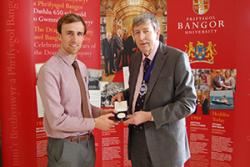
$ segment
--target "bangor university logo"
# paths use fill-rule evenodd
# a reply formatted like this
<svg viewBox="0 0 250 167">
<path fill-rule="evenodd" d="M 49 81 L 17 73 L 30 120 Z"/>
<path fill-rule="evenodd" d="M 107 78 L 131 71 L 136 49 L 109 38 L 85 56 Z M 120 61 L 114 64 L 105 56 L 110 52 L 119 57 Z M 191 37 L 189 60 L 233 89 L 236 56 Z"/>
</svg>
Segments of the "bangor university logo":
<svg viewBox="0 0 250 167">
<path fill-rule="evenodd" d="M 193 0 L 193 10 L 196 14 L 201 15 L 205 14 L 209 9 L 210 5 L 210 0 Z"/>
<path fill-rule="evenodd" d="M 186 50 L 185 51 L 188 55 L 190 63 L 205 62 L 203 63 L 213 64 L 214 62 L 214 57 L 217 53 L 217 51 L 215 49 L 216 44 L 214 44 L 210 41 L 209 41 L 207 46 L 203 45 L 205 44 L 197 40 L 196 46 L 194 46 L 193 42 L 190 42 L 186 45 L 185 46 Z"/>
</svg>

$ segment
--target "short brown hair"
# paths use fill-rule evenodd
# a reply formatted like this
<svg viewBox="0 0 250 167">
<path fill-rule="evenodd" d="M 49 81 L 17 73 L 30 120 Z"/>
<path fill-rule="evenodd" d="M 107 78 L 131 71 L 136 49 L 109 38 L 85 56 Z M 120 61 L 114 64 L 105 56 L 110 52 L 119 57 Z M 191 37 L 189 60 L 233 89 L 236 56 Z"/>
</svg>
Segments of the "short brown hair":
<svg viewBox="0 0 250 167">
<path fill-rule="evenodd" d="M 138 26 L 147 22 L 147 21 L 151 21 L 150 22 L 152 25 L 155 31 L 156 30 L 160 28 L 160 27 L 159 23 L 155 16 L 153 14 L 149 13 L 145 13 L 141 14 L 135 17 L 132 22 L 132 30 L 133 32 L 133 28 L 136 26 Z"/>
<path fill-rule="evenodd" d="M 87 30 L 86 24 L 85 23 L 81 16 L 77 15 L 73 13 L 71 13 L 63 15 L 58 21 L 57 24 L 57 29 L 58 33 L 62 34 L 61 33 L 62 27 L 63 24 L 67 24 L 75 22 L 82 22 L 82 23 L 84 27 L 84 34 L 86 34 Z"/>
</svg>

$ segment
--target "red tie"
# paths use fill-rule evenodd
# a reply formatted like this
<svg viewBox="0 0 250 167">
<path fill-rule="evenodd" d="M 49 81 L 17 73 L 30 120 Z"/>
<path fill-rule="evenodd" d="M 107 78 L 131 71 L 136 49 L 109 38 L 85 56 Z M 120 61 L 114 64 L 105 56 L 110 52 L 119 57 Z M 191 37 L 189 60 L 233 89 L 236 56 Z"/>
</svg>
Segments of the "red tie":
<svg viewBox="0 0 250 167">
<path fill-rule="evenodd" d="M 74 61 L 72 65 L 74 69 L 76 77 L 77 78 L 80 89 L 81 95 L 81 107 L 82 113 L 84 117 L 88 118 L 92 117 L 90 115 L 90 112 L 88 102 L 89 101 L 88 98 L 86 90 L 83 79 L 81 75 L 79 67 L 77 61 Z"/>
</svg>

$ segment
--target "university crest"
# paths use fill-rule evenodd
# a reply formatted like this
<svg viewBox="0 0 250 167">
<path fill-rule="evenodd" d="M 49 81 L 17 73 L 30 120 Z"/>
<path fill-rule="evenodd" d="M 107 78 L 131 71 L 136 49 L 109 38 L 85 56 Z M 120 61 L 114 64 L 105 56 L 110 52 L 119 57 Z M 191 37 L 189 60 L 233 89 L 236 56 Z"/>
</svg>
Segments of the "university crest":
<svg viewBox="0 0 250 167">
<path fill-rule="evenodd" d="M 196 14 L 201 15 L 205 14 L 209 9 L 210 5 L 210 0 L 193 0 L 193 10 Z"/>
<path fill-rule="evenodd" d="M 195 46 L 193 42 L 190 42 L 186 45 L 185 46 L 186 50 L 185 51 L 188 55 L 190 63 L 205 62 L 203 63 L 213 64 L 214 62 L 214 57 L 217 53 L 216 48 L 215 50 L 216 44 L 213 44 L 212 41 L 209 41 L 206 47 L 203 42 L 197 41 Z"/>
</svg>

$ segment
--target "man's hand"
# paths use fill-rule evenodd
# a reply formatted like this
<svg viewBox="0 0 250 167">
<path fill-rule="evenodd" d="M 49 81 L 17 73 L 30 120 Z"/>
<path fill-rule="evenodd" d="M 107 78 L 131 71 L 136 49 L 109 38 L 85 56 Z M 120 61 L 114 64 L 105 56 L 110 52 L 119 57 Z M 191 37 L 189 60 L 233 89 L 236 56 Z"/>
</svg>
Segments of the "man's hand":
<svg viewBox="0 0 250 167">
<path fill-rule="evenodd" d="M 119 102 L 124 100 L 124 96 L 122 92 L 117 93 L 115 96 L 113 96 L 111 100 L 111 101 L 113 105 L 115 101 L 118 101 Z"/>
<path fill-rule="evenodd" d="M 112 113 L 107 113 L 109 114 L 102 115 L 96 118 L 95 119 L 95 128 L 106 131 L 114 127 L 116 127 L 114 126 L 118 124 L 117 123 L 109 118 L 114 117 L 114 114 Z"/>
<path fill-rule="evenodd" d="M 115 110 L 112 108 L 108 109 L 105 109 L 101 110 L 101 115 L 105 115 L 111 113 L 115 113 Z"/>
<path fill-rule="evenodd" d="M 136 112 L 133 114 L 128 116 L 128 120 L 124 121 L 125 124 L 131 124 L 138 125 L 145 122 L 150 121 L 152 120 L 152 116 L 151 112 L 139 111 L 137 112 Z"/>
</svg>

